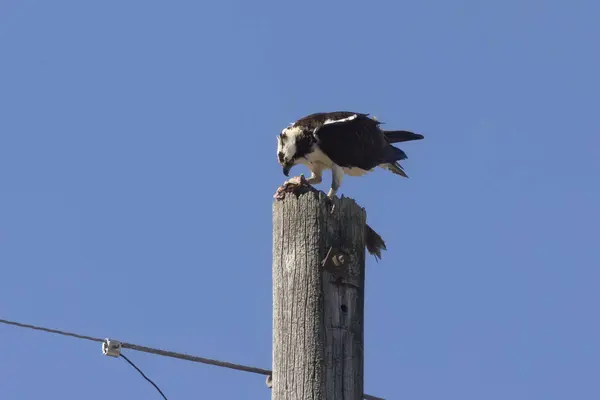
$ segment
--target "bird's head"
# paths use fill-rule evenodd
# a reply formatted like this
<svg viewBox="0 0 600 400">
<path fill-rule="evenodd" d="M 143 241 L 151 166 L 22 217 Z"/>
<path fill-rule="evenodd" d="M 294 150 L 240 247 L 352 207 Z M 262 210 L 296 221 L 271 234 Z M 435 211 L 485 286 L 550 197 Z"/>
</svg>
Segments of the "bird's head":
<svg viewBox="0 0 600 400">
<path fill-rule="evenodd" d="M 277 138 L 277 153 L 278 163 L 282 166 L 284 175 L 289 177 L 289 172 L 293 166 L 297 163 L 298 159 L 303 158 L 310 150 L 310 136 L 307 136 L 301 128 L 292 126 L 283 129 Z"/>
</svg>

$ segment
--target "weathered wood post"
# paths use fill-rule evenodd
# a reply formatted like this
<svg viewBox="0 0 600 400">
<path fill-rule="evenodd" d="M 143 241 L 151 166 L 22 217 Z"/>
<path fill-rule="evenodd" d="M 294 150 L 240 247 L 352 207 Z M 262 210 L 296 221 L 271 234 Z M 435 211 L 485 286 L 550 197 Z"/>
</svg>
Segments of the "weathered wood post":
<svg viewBox="0 0 600 400">
<path fill-rule="evenodd" d="M 273 357 L 272 400 L 359 400 L 363 398 L 363 338 L 366 212 L 350 198 L 334 199 L 333 213 L 324 193 L 313 190 L 294 194 L 288 194 L 281 200 L 276 200 L 273 209 Z"/>
</svg>

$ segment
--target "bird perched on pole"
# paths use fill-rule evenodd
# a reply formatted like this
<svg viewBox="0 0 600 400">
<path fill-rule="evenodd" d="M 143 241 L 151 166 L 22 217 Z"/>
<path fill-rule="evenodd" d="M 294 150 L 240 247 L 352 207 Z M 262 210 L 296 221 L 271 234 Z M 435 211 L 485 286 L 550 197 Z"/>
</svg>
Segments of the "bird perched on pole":
<svg viewBox="0 0 600 400">
<path fill-rule="evenodd" d="M 393 143 L 424 139 L 423 135 L 403 130 L 384 131 L 380 127 L 381 123 L 367 114 L 344 111 L 316 113 L 303 117 L 282 130 L 277 139 L 278 143 L 277 148 L 278 163 L 282 166 L 284 175 L 288 177 L 292 166 L 300 164 L 306 165 L 311 170 L 311 176 L 306 180 L 311 185 L 321 183 L 323 170 L 332 169 L 332 184 L 327 196 L 332 199 L 340 188 L 344 175 L 361 176 L 377 167 L 383 168 L 403 177 L 408 177 L 398 161 L 407 159 L 406 153 L 397 147 L 392 146 Z"/>
</svg>

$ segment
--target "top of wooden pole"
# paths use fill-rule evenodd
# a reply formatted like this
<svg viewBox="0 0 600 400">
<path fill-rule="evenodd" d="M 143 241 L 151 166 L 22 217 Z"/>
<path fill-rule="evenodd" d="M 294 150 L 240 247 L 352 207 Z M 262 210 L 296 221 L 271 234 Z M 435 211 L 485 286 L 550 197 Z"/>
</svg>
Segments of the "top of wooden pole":
<svg viewBox="0 0 600 400">
<path fill-rule="evenodd" d="M 300 175 L 289 180 L 283 185 L 278 188 L 274 196 L 275 201 L 280 201 L 285 199 L 287 195 L 291 194 L 296 197 L 309 193 L 313 193 L 316 197 L 322 201 L 332 201 L 335 211 L 335 204 L 350 202 L 359 207 L 366 213 L 365 209 L 359 206 L 354 199 L 346 197 L 342 195 L 340 199 L 336 198 L 328 200 L 325 193 L 316 189 L 307 183 L 303 175 Z M 377 260 L 381 259 L 381 252 L 387 249 L 385 242 L 381 236 L 367 224 L 365 222 L 365 245 L 368 252 Z"/>
</svg>

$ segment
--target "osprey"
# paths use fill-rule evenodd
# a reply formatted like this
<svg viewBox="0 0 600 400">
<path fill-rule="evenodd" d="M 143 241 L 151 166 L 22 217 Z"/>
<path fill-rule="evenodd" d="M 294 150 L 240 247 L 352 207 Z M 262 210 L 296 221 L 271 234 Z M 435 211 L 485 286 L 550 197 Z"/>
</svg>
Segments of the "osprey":
<svg viewBox="0 0 600 400">
<path fill-rule="evenodd" d="M 344 175 L 361 176 L 377 167 L 381 167 L 403 177 L 408 177 L 398 161 L 406 159 L 407 155 L 401 149 L 394 147 L 392 143 L 423 139 L 423 135 L 403 130 L 385 131 L 380 128 L 380 122 L 366 114 L 344 111 L 316 113 L 303 117 L 282 130 L 277 139 L 278 143 L 277 150 L 278 162 L 283 168 L 283 175 L 288 176 L 293 165 L 304 164 L 311 170 L 311 176 L 306 180 L 310 185 L 322 182 L 322 172 L 327 169 L 332 169 L 332 184 L 327 196 L 332 199 L 340 187 Z"/>
</svg>

